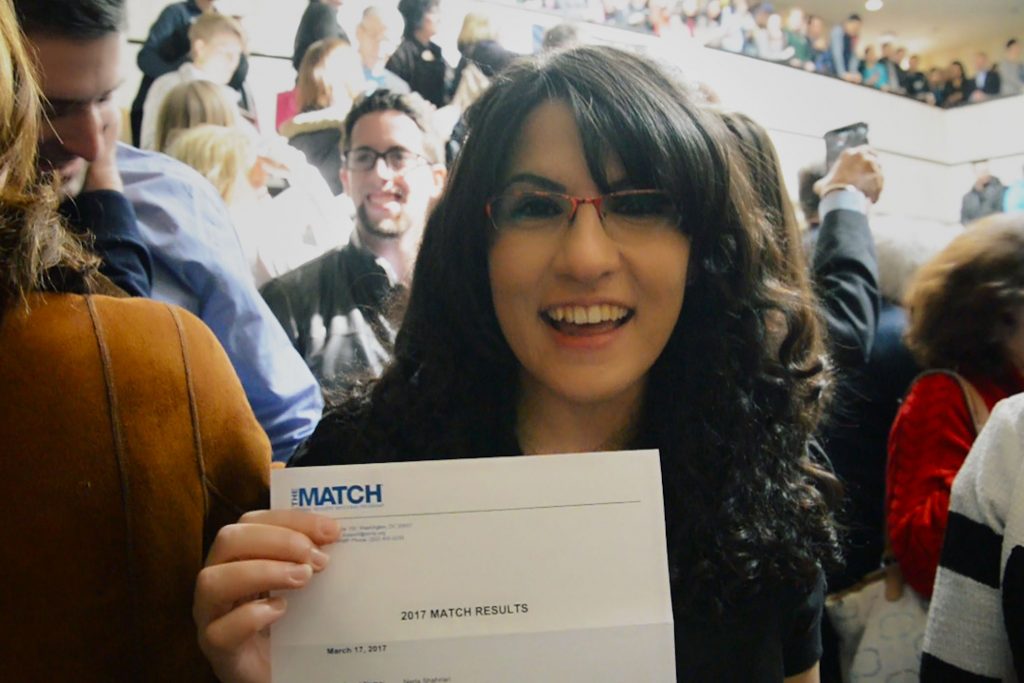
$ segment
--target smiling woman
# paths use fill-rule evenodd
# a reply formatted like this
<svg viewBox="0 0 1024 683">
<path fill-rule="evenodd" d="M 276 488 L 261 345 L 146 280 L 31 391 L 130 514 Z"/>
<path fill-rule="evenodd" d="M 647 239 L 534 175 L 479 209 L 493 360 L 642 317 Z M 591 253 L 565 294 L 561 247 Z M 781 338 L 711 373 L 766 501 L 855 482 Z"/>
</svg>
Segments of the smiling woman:
<svg viewBox="0 0 1024 683">
<path fill-rule="evenodd" d="M 679 680 L 816 680 L 822 590 L 820 565 L 834 553 L 835 539 L 827 506 L 816 486 L 827 478 L 807 457 L 807 441 L 817 422 L 828 377 L 812 295 L 771 239 L 771 228 L 760 220 L 720 119 L 701 110 L 673 74 L 645 58 L 608 48 L 584 48 L 512 66 L 468 113 L 469 137 L 426 229 L 392 366 L 383 376 L 331 410 L 292 464 L 311 465 L 650 448 L 661 450 Z M 202 643 L 225 681 L 266 680 L 256 665 L 267 652 L 259 631 L 284 613 L 281 601 L 246 601 L 253 593 L 305 584 L 287 578 L 294 565 L 325 566 L 315 547 L 337 537 L 328 519 L 266 511 L 217 539 L 195 602 Z M 256 575 L 232 557 L 276 557 Z M 282 556 L 279 541 L 286 537 L 296 549 Z"/>
<path fill-rule="evenodd" d="M 505 339 L 522 368 L 519 374 L 523 397 L 537 417 L 520 416 L 517 438 L 527 452 L 562 452 L 566 450 L 603 450 L 626 446 L 621 437 L 634 432 L 632 405 L 641 401 L 649 369 L 662 352 L 676 324 L 683 301 L 691 243 L 682 230 L 680 216 L 669 196 L 660 190 L 604 194 L 588 170 L 582 140 L 572 111 L 560 99 L 540 103 L 526 118 L 508 170 L 504 194 L 489 204 L 496 232 L 490 252 L 490 283 L 496 316 Z M 604 168 L 609 187 L 627 187 L 631 183 L 620 161 L 609 155 Z M 531 188 L 555 188 L 595 200 L 580 200 L 574 196 L 522 191 Z M 578 425 L 590 443 L 576 443 L 576 429 L 566 430 L 566 425 Z M 604 414 L 604 419 L 580 419 L 591 410 Z"/>
</svg>

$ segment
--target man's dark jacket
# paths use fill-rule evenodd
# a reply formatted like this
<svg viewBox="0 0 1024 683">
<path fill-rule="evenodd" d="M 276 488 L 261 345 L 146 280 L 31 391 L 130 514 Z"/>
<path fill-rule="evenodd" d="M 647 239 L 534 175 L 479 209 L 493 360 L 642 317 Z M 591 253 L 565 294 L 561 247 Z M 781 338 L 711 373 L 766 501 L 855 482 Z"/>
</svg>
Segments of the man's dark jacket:
<svg viewBox="0 0 1024 683">
<path fill-rule="evenodd" d="M 441 48 L 433 42 L 423 45 L 413 37 L 407 35 L 386 64 L 386 69 L 394 73 L 408 83 L 411 89 L 436 106 L 441 107 L 447 104 L 450 94 L 451 71 L 443 57 Z"/>
<path fill-rule="evenodd" d="M 391 303 L 404 289 L 395 285 L 375 255 L 351 242 L 269 282 L 260 289 L 261 294 L 324 389 L 330 392 L 344 390 L 359 380 L 378 376 L 390 359 L 396 328 L 387 315 Z"/>
<path fill-rule="evenodd" d="M 880 304 L 877 258 L 866 215 L 853 211 L 841 209 L 826 213 L 818 230 L 811 264 L 812 280 L 821 302 L 833 356 L 840 367 L 859 367 L 869 360 L 876 331 Z"/>
<path fill-rule="evenodd" d="M 875 508 L 880 506 L 862 504 L 880 475 L 884 478 L 885 442 L 865 442 L 858 430 L 872 418 L 869 411 L 875 400 L 864 395 L 863 373 L 876 371 L 869 367 L 875 354 L 880 321 L 880 296 L 877 258 L 866 215 L 841 209 L 825 213 L 821 226 L 813 234 L 814 247 L 811 262 L 812 280 L 818 295 L 828 334 L 836 375 L 834 398 L 815 439 L 844 488 L 844 505 L 838 516 L 848 529 L 844 539 L 847 565 L 827 573 L 828 591 L 833 592 L 850 584 L 850 577 L 863 574 L 865 558 L 869 566 L 876 567 L 881 558 L 882 532 L 875 522 Z M 838 658 L 835 635 L 826 619 L 823 625 L 824 652 L 821 663 L 824 680 L 838 680 Z M 884 404 L 875 408 L 884 412 Z"/>
</svg>

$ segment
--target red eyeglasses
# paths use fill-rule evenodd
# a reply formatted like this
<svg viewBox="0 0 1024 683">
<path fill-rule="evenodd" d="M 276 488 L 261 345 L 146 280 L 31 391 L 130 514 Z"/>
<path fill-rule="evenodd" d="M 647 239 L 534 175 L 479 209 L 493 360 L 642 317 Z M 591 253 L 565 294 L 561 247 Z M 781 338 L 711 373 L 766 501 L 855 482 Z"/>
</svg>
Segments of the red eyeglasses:
<svg viewBox="0 0 1024 683">
<path fill-rule="evenodd" d="M 661 190 L 625 190 L 588 198 L 547 191 L 519 190 L 508 191 L 488 201 L 485 206 L 486 212 L 495 228 L 501 232 L 531 232 L 542 233 L 557 232 L 572 224 L 580 207 L 586 203 L 594 206 L 606 231 L 613 238 L 660 229 L 677 229 L 682 221 L 676 205 L 667 193 Z"/>
</svg>

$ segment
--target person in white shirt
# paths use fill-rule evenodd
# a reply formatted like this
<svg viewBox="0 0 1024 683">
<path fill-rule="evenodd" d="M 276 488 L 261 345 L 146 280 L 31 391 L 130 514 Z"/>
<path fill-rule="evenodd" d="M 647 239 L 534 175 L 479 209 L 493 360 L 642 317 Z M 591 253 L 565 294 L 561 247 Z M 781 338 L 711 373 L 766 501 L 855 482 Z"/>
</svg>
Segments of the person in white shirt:
<svg viewBox="0 0 1024 683">
<path fill-rule="evenodd" d="M 189 31 L 191 46 L 191 61 L 185 62 L 177 70 L 164 75 L 154 81 L 146 98 L 143 111 L 140 146 L 145 149 L 156 150 L 156 131 L 159 112 L 165 98 L 178 84 L 198 80 L 205 80 L 221 85 L 232 98 L 237 99 L 237 95 L 227 86 L 238 66 L 246 45 L 245 33 L 240 23 L 232 17 L 217 13 L 204 13 L 194 22 Z"/>
<path fill-rule="evenodd" d="M 1024 629 L 1020 629 L 1024 605 L 1024 431 L 1024 395 L 1018 394 L 998 403 L 955 478 L 950 501 L 949 522 L 928 617 L 921 666 L 921 681 L 974 681 L 995 683 L 1018 680 L 1024 661 Z"/>
</svg>

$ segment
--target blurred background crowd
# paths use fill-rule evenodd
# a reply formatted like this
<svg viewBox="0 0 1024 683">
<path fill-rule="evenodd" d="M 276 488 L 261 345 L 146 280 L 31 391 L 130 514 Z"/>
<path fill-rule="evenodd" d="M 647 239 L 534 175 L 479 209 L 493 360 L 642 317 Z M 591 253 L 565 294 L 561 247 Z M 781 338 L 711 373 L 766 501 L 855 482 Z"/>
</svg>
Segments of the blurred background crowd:
<svg viewBox="0 0 1024 683">
<path fill-rule="evenodd" d="M 861 39 L 861 28 L 872 16 L 851 13 L 840 23 L 831 26 L 825 19 L 796 5 L 742 0 L 573 0 L 520 0 L 526 6 L 542 8 L 619 27 L 645 31 L 674 40 L 692 39 L 703 45 L 776 62 L 918 99 L 933 105 L 950 107 L 1003 95 L 1014 95 L 1023 92 L 1021 48 L 1016 39 L 1007 40 L 1004 54 L 990 55 L 978 48 L 967 65 L 958 60 L 924 69 L 920 58 L 894 40 L 870 44 Z"/>
</svg>

